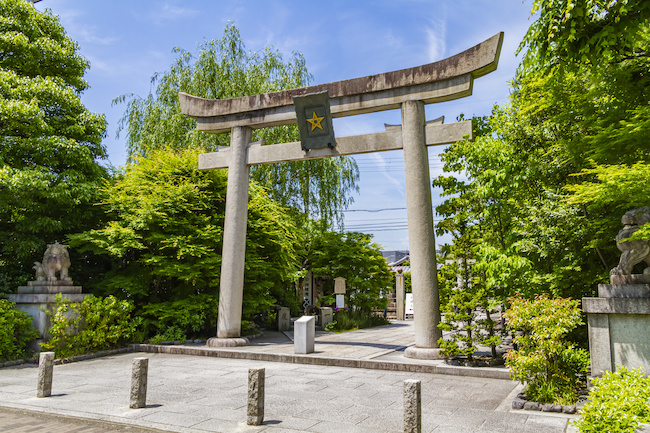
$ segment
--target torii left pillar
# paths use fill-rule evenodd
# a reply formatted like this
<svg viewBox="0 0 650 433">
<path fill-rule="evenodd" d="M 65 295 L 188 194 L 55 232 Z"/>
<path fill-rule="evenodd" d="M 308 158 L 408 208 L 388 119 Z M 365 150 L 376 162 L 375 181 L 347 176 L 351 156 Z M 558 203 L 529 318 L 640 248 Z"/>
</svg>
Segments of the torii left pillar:
<svg viewBox="0 0 650 433">
<path fill-rule="evenodd" d="M 240 338 L 244 278 L 247 222 L 248 208 L 248 196 L 250 168 L 247 162 L 247 148 L 252 136 L 252 129 L 244 126 L 236 126 L 231 129 L 231 157 L 229 166 L 224 226 L 217 329 L 217 338 L 208 339 L 207 345 L 212 347 L 229 346 L 240 346 L 249 344 L 248 338 Z"/>
</svg>

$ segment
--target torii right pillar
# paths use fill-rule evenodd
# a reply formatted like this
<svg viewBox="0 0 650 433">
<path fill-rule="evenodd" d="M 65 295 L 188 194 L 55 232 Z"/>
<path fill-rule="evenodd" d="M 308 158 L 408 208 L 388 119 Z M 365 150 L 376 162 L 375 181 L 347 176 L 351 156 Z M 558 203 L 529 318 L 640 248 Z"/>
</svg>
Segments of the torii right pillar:
<svg viewBox="0 0 650 433">
<path fill-rule="evenodd" d="M 429 165 L 425 133 L 425 114 L 423 101 L 412 101 L 402 102 L 402 136 L 403 144 L 408 225 L 415 331 L 415 346 L 408 347 L 405 351 L 405 357 L 424 359 L 441 359 L 438 341 L 443 334 L 437 325 L 440 321 L 439 297 L 437 282 L 437 271 Z"/>
</svg>

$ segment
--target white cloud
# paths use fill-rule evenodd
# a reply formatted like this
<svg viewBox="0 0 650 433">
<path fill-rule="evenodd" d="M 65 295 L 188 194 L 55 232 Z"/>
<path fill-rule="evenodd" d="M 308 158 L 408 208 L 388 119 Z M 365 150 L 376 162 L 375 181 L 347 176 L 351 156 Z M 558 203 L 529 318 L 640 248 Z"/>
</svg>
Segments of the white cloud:
<svg viewBox="0 0 650 433">
<path fill-rule="evenodd" d="M 97 25 L 88 24 L 89 20 L 82 12 L 76 9 L 61 9 L 57 14 L 69 37 L 82 45 L 87 44 L 110 45 L 119 40 L 118 37 L 102 35 Z"/>
<path fill-rule="evenodd" d="M 426 29 L 427 39 L 427 45 L 428 57 L 431 62 L 440 60 L 445 57 L 446 49 L 446 42 L 447 37 L 446 32 L 446 22 L 442 20 L 431 20 L 431 26 Z"/>
<path fill-rule="evenodd" d="M 152 12 L 150 16 L 155 23 L 160 24 L 164 21 L 171 21 L 180 19 L 184 19 L 190 17 L 194 17 L 199 16 L 199 10 L 175 5 L 170 3 L 166 3 L 160 8 L 153 7 Z"/>
</svg>

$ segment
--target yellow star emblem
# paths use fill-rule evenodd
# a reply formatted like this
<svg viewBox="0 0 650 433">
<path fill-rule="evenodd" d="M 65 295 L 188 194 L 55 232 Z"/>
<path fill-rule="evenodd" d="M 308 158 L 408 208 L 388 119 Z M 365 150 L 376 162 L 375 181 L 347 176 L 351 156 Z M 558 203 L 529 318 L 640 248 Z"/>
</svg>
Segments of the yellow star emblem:
<svg viewBox="0 0 650 433">
<path fill-rule="evenodd" d="M 321 121 L 325 118 L 323 117 L 318 117 L 314 110 L 313 113 L 313 117 L 310 119 L 308 118 L 305 120 L 311 124 L 311 131 L 314 131 L 315 128 L 319 128 L 319 129 L 323 130 L 323 128 L 321 124 Z"/>
</svg>

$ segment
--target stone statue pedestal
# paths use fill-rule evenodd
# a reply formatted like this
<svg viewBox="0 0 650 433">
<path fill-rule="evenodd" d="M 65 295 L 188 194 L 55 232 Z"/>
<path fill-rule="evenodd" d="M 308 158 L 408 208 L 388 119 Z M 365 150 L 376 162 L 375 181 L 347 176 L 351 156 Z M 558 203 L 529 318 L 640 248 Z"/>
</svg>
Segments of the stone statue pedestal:
<svg viewBox="0 0 650 433">
<path fill-rule="evenodd" d="M 8 299 L 16 304 L 18 310 L 26 312 L 31 315 L 33 319 L 32 324 L 39 333 L 38 339 L 30 343 L 30 349 L 36 351 L 40 351 L 40 343 L 48 338 L 48 330 L 50 327 L 50 319 L 46 312 L 53 312 L 56 306 L 55 295 L 60 293 L 62 297 L 76 303 L 82 302 L 89 294 L 82 294 L 82 286 L 74 286 L 72 280 L 57 280 L 55 281 L 30 281 L 27 286 L 19 286 L 16 294 L 7 295 Z"/>
<path fill-rule="evenodd" d="M 650 340 L 648 336 L 650 332 L 650 275 L 611 275 L 610 284 L 598 284 L 598 297 L 581 299 L 583 311 L 587 313 L 592 376 L 601 376 L 604 371 L 615 371 L 617 364 L 633 368 L 641 367 L 644 374 L 650 375 Z"/>
</svg>

